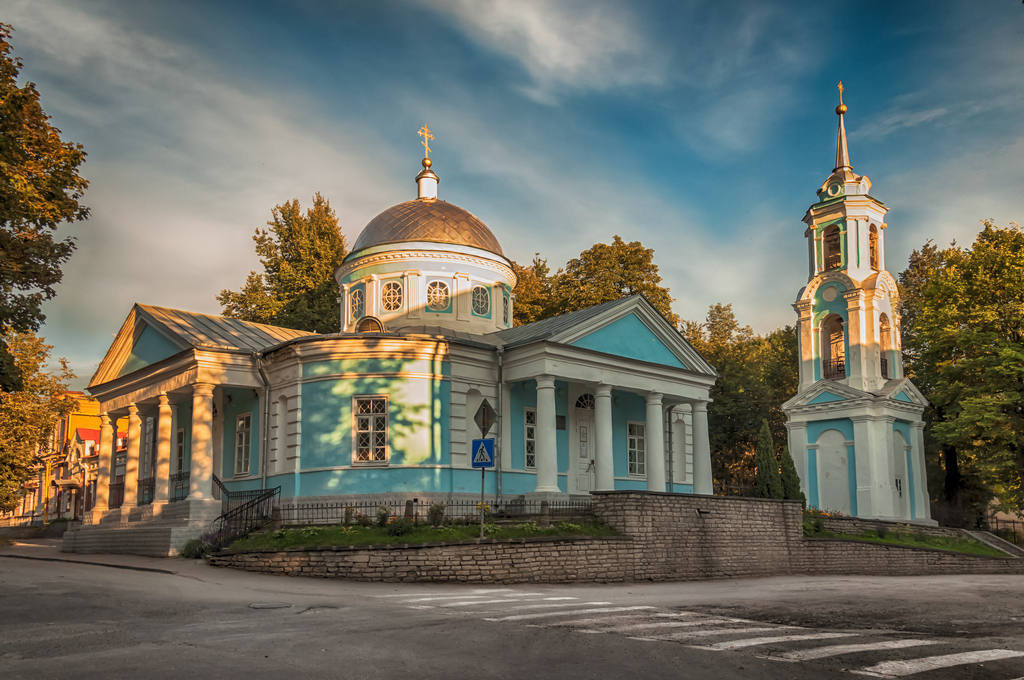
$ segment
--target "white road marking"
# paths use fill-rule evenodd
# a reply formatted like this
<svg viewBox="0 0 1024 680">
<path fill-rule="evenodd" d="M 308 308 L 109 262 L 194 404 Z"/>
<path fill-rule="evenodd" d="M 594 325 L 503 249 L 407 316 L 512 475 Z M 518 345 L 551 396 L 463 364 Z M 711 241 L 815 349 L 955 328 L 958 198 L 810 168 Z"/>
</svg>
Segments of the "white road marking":
<svg viewBox="0 0 1024 680">
<path fill-rule="evenodd" d="M 753 638 L 729 641 L 718 643 L 704 647 L 702 649 L 716 650 L 721 651 L 781 642 L 838 638 L 856 636 L 858 633 L 814 633 L 812 634 L 804 634 Z"/>
<path fill-rule="evenodd" d="M 659 639 L 669 641 L 700 637 L 706 637 L 730 634 L 750 633 L 759 632 L 769 632 L 792 627 L 780 626 L 782 627 L 762 627 L 740 628 L 723 628 L 701 631 L 687 631 L 670 634 L 655 636 Z"/>
<path fill-rule="evenodd" d="M 469 593 L 478 594 L 493 594 L 503 592 L 513 592 L 513 589 L 509 588 L 510 589 L 474 589 L 469 591 Z M 372 597 L 379 598 L 396 598 L 411 597 L 407 592 L 402 594 L 377 595 Z M 449 593 L 441 593 L 441 595 L 465 595 L 465 591 L 453 591 Z"/>
<path fill-rule="evenodd" d="M 541 601 L 539 598 L 525 599 L 503 598 L 501 599 L 479 600 L 471 600 L 441 603 L 435 606 L 440 607 L 450 607 L 473 606 L 489 604 L 526 602 Z M 572 606 L 570 604 L 558 606 Z"/>
<path fill-rule="evenodd" d="M 690 612 L 681 612 L 679 613 L 662 613 L 654 614 L 655 617 L 662 618 L 669 618 L 680 617 L 693 616 L 697 614 Z"/>
<path fill-rule="evenodd" d="M 892 640 L 882 642 L 828 646 L 818 648 L 791 652 L 777 656 L 768 657 L 776 660 L 797 661 L 810 660 L 866 651 L 898 649 L 938 644 L 940 641 L 930 640 Z"/>
<path fill-rule="evenodd" d="M 571 597 L 546 597 L 542 599 L 549 601 L 566 600 L 576 600 L 579 598 Z"/>
<path fill-rule="evenodd" d="M 416 598 L 403 601 L 405 603 L 421 602 L 445 600 L 463 600 L 485 598 L 489 595 L 447 595 L 445 596 L 437 596 Z M 504 597 L 511 600 L 513 597 L 540 596 L 543 593 L 518 593 Z"/>
<path fill-rule="evenodd" d="M 644 615 L 639 616 L 633 615 L 614 615 L 612 616 L 598 617 L 565 621 L 552 622 L 543 624 L 538 624 L 534 627 L 552 627 L 556 626 L 575 627 L 580 627 L 598 624 L 612 624 L 617 621 L 638 621 L 647 619 Z"/>
<path fill-rule="evenodd" d="M 624 611 L 645 610 L 653 609 L 653 606 L 631 606 L 625 607 L 587 609 L 570 611 L 549 612 L 534 614 L 525 614 L 515 615 L 497 618 L 485 618 L 486 621 L 508 621 L 557 616 L 570 616 L 578 614 L 584 614 L 614 612 Z"/>
<path fill-rule="evenodd" d="M 601 606 L 612 605 L 612 602 L 573 602 L 571 603 L 558 603 L 527 605 L 523 605 L 505 608 L 509 611 L 516 610 L 544 608 L 561 607 L 584 606 Z"/>
<path fill-rule="evenodd" d="M 862 675 L 887 678 L 902 677 L 926 671 L 960 665 L 970 664 L 1024 656 L 1024 651 L 1020 651 L 1001 649 L 993 649 L 905 660 L 897 660 L 884 662 L 853 672 Z"/>
<path fill-rule="evenodd" d="M 670 628 L 707 626 L 741 622 L 740 620 L 734 619 L 708 619 L 696 621 L 675 621 L 648 623 L 629 624 L 610 627 L 605 629 L 605 632 L 612 632 L 617 633 L 621 632 L 652 628 Z"/>
</svg>

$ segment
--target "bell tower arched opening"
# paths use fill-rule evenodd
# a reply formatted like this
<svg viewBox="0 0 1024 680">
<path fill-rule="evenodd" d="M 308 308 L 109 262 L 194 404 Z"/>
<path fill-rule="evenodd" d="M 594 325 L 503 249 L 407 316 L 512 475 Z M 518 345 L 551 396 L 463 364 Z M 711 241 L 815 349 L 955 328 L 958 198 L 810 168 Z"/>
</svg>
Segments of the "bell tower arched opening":
<svg viewBox="0 0 1024 680">
<path fill-rule="evenodd" d="M 871 269 L 875 270 L 879 270 L 879 237 L 877 228 L 875 225 L 871 225 L 869 229 L 869 256 Z"/>
<path fill-rule="evenodd" d="M 880 369 L 881 376 L 886 379 L 893 377 L 889 365 L 892 354 L 892 333 L 888 315 L 882 312 L 879 318 Z"/>
<path fill-rule="evenodd" d="M 832 225 L 825 230 L 823 234 L 824 260 L 824 270 L 838 269 L 842 264 L 841 243 L 840 229 L 838 225 Z"/>
<path fill-rule="evenodd" d="M 831 314 L 822 321 L 821 328 L 821 336 L 822 374 L 825 379 L 834 380 L 841 380 L 846 378 L 845 354 L 845 331 L 843 318 L 837 314 Z"/>
</svg>

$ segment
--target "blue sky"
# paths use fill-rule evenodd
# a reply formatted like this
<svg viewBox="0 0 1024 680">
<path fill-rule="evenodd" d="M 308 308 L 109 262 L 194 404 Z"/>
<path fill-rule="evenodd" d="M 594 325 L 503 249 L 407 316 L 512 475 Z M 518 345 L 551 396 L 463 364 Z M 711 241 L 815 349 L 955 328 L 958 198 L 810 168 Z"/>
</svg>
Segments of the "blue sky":
<svg viewBox="0 0 1024 680">
<path fill-rule="evenodd" d="M 888 205 L 887 266 L 894 275 L 904 268 L 910 252 L 927 241 L 970 243 L 985 217 L 1004 225 L 1024 218 L 1024 6 L 1015 0 L 972 2 L 777 2 L 452 0 L 389 2 L 172 2 L 8 0 L 0 20 L 14 24 L 13 46 L 63 137 L 86 145 L 91 220 L 63 229 L 79 241 L 56 299 L 46 304 L 45 337 L 75 368 L 84 386 L 135 301 L 217 314 L 216 292 L 241 286 L 248 271 L 259 267 L 249 236 L 268 220 L 272 206 L 296 197 L 306 205 L 317 190 L 331 201 L 350 245 L 377 212 L 413 197 L 422 149 L 415 131 L 426 123 L 435 134 L 432 156 L 442 198 L 472 211 L 494 231 L 509 258 L 525 263 L 538 251 L 554 268 L 614 234 L 652 246 L 678 315 L 701 319 L 711 303 L 732 302 L 740 320 L 762 333 L 794 321 L 791 303 L 807 278 L 802 216 L 834 164 L 838 80 L 844 82 L 852 165 L 873 180 L 873 194 Z"/>
</svg>

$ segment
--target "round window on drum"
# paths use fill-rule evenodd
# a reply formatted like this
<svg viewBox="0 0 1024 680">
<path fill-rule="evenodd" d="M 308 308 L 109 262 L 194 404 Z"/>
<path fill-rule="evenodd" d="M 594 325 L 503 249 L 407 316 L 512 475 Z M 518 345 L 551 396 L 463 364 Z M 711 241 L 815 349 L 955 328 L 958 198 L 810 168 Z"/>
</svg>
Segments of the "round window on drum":
<svg viewBox="0 0 1024 680">
<path fill-rule="evenodd" d="M 384 284 L 382 288 L 381 297 L 381 305 L 384 310 L 391 312 L 400 310 L 403 304 L 403 288 L 400 282 L 392 281 Z"/>
<path fill-rule="evenodd" d="M 481 316 L 486 316 L 490 310 L 490 294 L 487 288 L 483 286 L 477 286 L 472 289 L 472 308 L 474 313 Z"/>
<path fill-rule="evenodd" d="M 448 309 L 450 302 L 450 291 L 449 287 L 446 283 L 438 281 L 433 281 L 428 284 L 427 289 L 427 305 L 430 310 L 437 311 L 444 311 Z"/>
<path fill-rule="evenodd" d="M 509 312 L 510 302 L 508 296 L 503 296 L 502 300 L 503 302 L 503 322 L 505 326 L 509 326 Z"/>
<path fill-rule="evenodd" d="M 353 319 L 360 319 L 364 314 L 364 294 L 362 289 L 356 289 L 350 293 L 350 314 Z"/>
</svg>

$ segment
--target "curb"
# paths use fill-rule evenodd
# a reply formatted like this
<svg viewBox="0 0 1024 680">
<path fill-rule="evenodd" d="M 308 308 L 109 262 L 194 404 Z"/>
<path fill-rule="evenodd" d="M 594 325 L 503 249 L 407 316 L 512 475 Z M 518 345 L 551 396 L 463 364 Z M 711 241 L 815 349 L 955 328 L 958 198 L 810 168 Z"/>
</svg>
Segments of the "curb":
<svg viewBox="0 0 1024 680">
<path fill-rule="evenodd" d="M 21 555 L 15 555 L 4 553 L 0 553 L 0 557 L 42 561 L 60 562 L 104 567 L 137 571 L 159 573 L 177 576 L 178 572 L 165 569 L 96 562 L 58 558 L 45 557 Z"/>
</svg>

